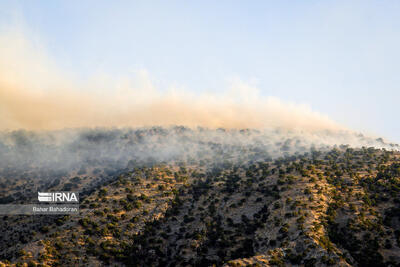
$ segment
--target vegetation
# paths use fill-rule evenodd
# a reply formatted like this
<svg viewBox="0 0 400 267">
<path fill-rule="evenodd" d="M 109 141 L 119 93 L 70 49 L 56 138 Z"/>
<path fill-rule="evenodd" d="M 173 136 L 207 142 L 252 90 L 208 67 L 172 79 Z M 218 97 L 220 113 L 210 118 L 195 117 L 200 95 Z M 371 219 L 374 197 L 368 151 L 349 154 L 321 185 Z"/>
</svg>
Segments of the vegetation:
<svg viewBox="0 0 400 267">
<path fill-rule="evenodd" d="M 6 236 L 17 234 L 19 240 L 1 253 L 4 265 L 25 264 L 29 266 L 44 265 L 54 266 L 83 265 L 172 266 L 269 266 L 400 266 L 400 153 L 370 148 L 353 149 L 345 146 L 326 151 L 318 151 L 273 159 L 236 161 L 227 159 L 222 163 L 193 160 L 153 164 L 149 166 L 131 161 L 124 171 L 112 175 L 94 190 L 83 196 L 80 216 L 58 216 L 50 220 L 38 219 L 36 224 L 25 216 L 3 217 L 1 226 Z M 70 184 L 85 185 L 84 175 L 97 175 L 87 168 L 80 168 L 80 176 L 72 175 Z M 13 228 L 7 225 L 17 224 L 23 222 L 30 223 L 29 231 L 13 233 Z"/>
</svg>

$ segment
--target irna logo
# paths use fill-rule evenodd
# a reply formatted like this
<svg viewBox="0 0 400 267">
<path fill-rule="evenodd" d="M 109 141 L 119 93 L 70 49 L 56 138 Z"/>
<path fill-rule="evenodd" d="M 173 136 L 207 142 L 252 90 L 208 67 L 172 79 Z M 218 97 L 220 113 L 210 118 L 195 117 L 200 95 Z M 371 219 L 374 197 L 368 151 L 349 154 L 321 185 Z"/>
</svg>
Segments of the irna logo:
<svg viewBox="0 0 400 267">
<path fill-rule="evenodd" d="M 38 192 L 38 198 L 39 202 L 78 202 L 78 193 L 76 192 Z"/>
</svg>

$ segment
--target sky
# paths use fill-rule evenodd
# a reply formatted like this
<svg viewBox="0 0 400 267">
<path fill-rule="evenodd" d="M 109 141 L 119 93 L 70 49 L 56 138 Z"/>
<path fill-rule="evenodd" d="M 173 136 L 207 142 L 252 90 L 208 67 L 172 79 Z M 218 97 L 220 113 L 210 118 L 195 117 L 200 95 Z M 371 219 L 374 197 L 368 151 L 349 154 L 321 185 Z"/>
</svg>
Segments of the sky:
<svg viewBox="0 0 400 267">
<path fill-rule="evenodd" d="M 195 94 L 206 92 L 223 92 L 232 82 L 240 81 L 258 89 L 261 95 L 275 97 L 284 101 L 306 105 L 335 121 L 350 128 L 384 137 L 391 141 L 400 143 L 399 105 L 400 93 L 400 1 L 139 1 L 14 1 L 2 0 L 0 4 L 0 34 L 11 29 L 23 32 L 24 36 L 48 55 L 60 69 L 72 74 L 78 79 L 86 81 L 97 75 L 125 76 L 140 71 L 146 73 L 160 90 L 166 90 L 172 85 Z"/>
</svg>

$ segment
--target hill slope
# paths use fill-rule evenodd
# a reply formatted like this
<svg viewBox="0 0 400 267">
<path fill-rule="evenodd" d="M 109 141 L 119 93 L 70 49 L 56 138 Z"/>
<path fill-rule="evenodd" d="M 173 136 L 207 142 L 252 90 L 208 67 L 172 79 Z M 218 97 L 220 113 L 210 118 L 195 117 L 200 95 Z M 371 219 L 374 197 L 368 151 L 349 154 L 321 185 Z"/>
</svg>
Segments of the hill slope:
<svg viewBox="0 0 400 267">
<path fill-rule="evenodd" d="M 135 167 L 112 179 L 87 196 L 81 205 L 80 216 L 62 217 L 54 222 L 43 223 L 41 230 L 26 243 L 14 244 L 6 256 L 10 263 L 26 262 L 32 264 L 40 263 L 44 265 L 87 265 L 170 266 L 208 266 L 212 265 L 243 266 L 254 264 L 264 266 L 331 266 L 398 266 L 400 262 L 400 153 L 370 148 L 354 149 L 343 147 L 325 152 L 314 151 L 301 155 L 241 164 L 229 162 L 223 164 L 203 166 L 199 162 Z"/>
</svg>

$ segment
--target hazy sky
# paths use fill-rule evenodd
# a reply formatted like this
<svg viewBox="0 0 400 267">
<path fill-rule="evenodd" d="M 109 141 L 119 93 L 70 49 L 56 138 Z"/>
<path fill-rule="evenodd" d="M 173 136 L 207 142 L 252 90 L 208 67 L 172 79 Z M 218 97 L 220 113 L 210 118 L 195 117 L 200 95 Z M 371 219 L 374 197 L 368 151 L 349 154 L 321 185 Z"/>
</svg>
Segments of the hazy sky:
<svg viewBox="0 0 400 267">
<path fill-rule="evenodd" d="M 172 84 L 194 92 L 207 92 L 224 90 L 231 80 L 239 79 L 260 89 L 263 95 L 277 97 L 283 100 L 308 105 L 338 122 L 354 129 L 381 135 L 392 141 L 400 142 L 399 104 L 400 96 L 400 1 L 99 1 L 2 1 L 0 3 L 0 31 L 14 27 L 21 28 L 32 42 L 39 42 L 60 68 L 74 73 L 84 80 L 98 73 L 107 73 L 111 75 L 129 75 L 132 71 L 145 70 L 159 88 L 166 88 Z"/>
</svg>

